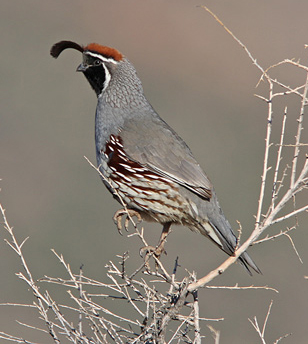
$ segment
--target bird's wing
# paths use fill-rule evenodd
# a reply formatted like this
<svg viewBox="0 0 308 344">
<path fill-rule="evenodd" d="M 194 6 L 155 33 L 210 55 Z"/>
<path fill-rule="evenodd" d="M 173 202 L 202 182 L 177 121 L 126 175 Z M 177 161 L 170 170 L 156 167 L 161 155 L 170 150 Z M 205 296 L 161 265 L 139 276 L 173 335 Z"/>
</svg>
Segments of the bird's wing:
<svg viewBox="0 0 308 344">
<path fill-rule="evenodd" d="M 127 155 L 133 160 L 146 167 L 157 174 L 169 179 L 189 189 L 201 197 L 209 200 L 212 195 L 212 184 L 195 159 L 186 143 L 162 120 L 158 117 L 150 120 L 137 121 L 133 120 L 128 121 L 123 127 L 120 134 L 123 141 L 124 149 Z"/>
</svg>

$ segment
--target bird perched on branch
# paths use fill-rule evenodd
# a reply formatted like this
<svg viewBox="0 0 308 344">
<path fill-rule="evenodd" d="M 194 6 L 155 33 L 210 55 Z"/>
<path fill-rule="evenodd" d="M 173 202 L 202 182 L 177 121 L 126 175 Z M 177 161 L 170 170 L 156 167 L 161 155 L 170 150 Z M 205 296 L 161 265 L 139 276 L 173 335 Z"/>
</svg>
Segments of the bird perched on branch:
<svg viewBox="0 0 308 344">
<path fill-rule="evenodd" d="M 51 49 L 51 55 L 56 58 L 66 49 L 71 48 L 82 53 L 83 61 L 76 70 L 83 73 L 94 90 L 98 99 L 95 120 L 95 136 L 97 164 L 104 183 L 117 200 L 124 203 L 128 211 L 133 215 L 137 214 L 146 220 L 154 220 L 164 225 L 159 244 L 154 253 L 159 257 L 164 250 L 164 242 L 172 224 L 181 224 L 207 237 L 222 250 L 232 256 L 237 246 L 237 239 L 229 223 L 225 217 L 221 209 L 211 182 L 196 160 L 188 146 L 170 126 L 157 114 L 144 95 L 142 85 L 134 67 L 125 56 L 115 49 L 94 43 L 83 46 L 70 41 L 62 41 L 55 44 Z M 260 274 L 259 269 L 245 251 L 238 259 L 251 275 L 250 267 Z M 116 217 L 121 217 L 124 213 L 120 211 Z"/>
</svg>

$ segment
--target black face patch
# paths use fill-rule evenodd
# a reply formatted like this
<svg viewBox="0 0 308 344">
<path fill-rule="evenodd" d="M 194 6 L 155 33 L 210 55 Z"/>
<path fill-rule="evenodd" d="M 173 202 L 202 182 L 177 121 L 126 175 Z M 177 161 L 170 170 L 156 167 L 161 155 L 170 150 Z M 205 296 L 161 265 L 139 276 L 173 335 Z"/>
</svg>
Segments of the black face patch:
<svg viewBox="0 0 308 344">
<path fill-rule="evenodd" d="M 82 70 L 87 79 L 92 87 L 98 96 L 100 94 L 106 85 L 106 81 L 107 77 L 106 73 L 108 73 L 109 72 L 105 69 L 107 68 L 104 63 L 100 58 L 86 54 L 83 54 L 83 62 L 82 64 L 83 68 Z"/>
<path fill-rule="evenodd" d="M 104 67 L 102 63 L 99 65 L 94 65 L 88 66 L 88 68 L 83 72 L 90 84 L 98 96 L 101 93 L 104 88 L 106 79 L 106 72 Z"/>
</svg>

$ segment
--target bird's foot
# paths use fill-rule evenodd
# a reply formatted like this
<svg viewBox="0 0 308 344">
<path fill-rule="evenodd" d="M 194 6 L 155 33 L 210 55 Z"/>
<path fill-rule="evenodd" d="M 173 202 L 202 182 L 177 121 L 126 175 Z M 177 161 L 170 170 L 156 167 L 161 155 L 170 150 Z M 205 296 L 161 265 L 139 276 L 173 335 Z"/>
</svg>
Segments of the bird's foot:
<svg viewBox="0 0 308 344">
<path fill-rule="evenodd" d="M 162 253 L 167 254 L 164 248 L 165 247 L 157 246 L 159 247 L 149 246 L 144 246 L 146 247 L 142 247 L 139 252 L 141 257 L 147 258 L 146 257 L 150 256 L 148 255 L 155 255 L 156 258 L 160 259 L 160 257 Z"/>
<path fill-rule="evenodd" d="M 137 224 L 141 222 L 142 220 L 140 213 L 138 211 L 131 209 L 121 209 L 117 211 L 113 217 L 113 219 L 117 227 L 119 234 L 123 235 L 122 232 L 123 227 L 122 226 L 122 220 L 125 215 L 126 217 L 124 223 L 124 227 L 126 231 L 128 231 L 129 221 L 135 216 L 137 219 Z"/>
<path fill-rule="evenodd" d="M 150 246 L 146 246 L 140 249 L 139 254 L 140 252 L 140 256 L 144 258 L 145 266 L 147 270 L 151 270 L 150 269 L 149 261 L 150 257 L 155 256 L 155 266 L 157 271 L 158 269 L 158 265 L 157 260 L 160 260 L 160 258 L 163 253 L 166 254 L 167 254 L 166 250 L 164 249 L 164 245 L 160 244 L 158 247 Z"/>
</svg>

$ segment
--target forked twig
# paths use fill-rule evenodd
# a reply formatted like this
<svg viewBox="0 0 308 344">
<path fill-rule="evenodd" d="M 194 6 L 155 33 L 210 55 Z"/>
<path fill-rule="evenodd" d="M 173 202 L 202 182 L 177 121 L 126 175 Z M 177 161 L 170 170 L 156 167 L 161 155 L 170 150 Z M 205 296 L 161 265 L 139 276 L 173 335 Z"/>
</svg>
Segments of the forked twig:
<svg viewBox="0 0 308 344">
<path fill-rule="evenodd" d="M 266 229 L 274 224 L 295 216 L 300 213 L 307 211 L 308 203 L 301 207 L 279 217 L 277 216 L 295 196 L 299 192 L 307 188 L 308 162 L 307 157 L 302 169 L 296 178 L 296 172 L 298 165 L 299 150 L 303 143 L 300 140 L 303 127 L 304 108 L 307 103 L 308 77 L 308 67 L 300 65 L 298 62 L 287 60 L 280 64 L 291 64 L 302 69 L 306 72 L 306 80 L 304 85 L 294 89 L 290 88 L 270 77 L 268 73 L 271 68 L 265 69 L 260 66 L 247 48 L 223 23 L 214 13 L 205 6 L 200 6 L 213 16 L 216 21 L 220 24 L 245 51 L 249 58 L 257 68 L 261 71 L 262 75 L 260 80 L 266 80 L 269 88 L 269 97 L 260 97 L 267 102 L 268 107 L 263 169 L 261 181 L 260 193 L 256 218 L 255 227 L 250 236 L 236 251 L 232 257 L 230 257 L 218 267 L 188 287 L 189 292 L 204 286 L 218 276 L 237 260 L 237 259 L 249 246 L 253 244 Z M 270 150 L 273 145 L 271 141 L 273 121 L 273 100 L 278 94 L 273 87 L 277 84 L 287 90 L 280 95 L 284 95 L 295 93 L 301 97 L 301 106 L 300 115 L 298 121 L 298 127 L 295 146 L 294 159 L 293 157 L 290 187 L 283 196 L 277 199 L 279 189 L 277 187 L 278 177 L 284 142 L 286 119 L 286 115 L 284 116 L 281 133 L 280 142 L 277 154 L 276 167 L 274 174 L 274 178 L 271 186 L 272 190 L 272 198 L 270 206 L 265 212 L 263 211 L 265 196 L 268 180 L 268 173 L 271 168 L 269 164 L 270 160 Z M 285 178 L 285 170 L 282 177 Z M 301 89 L 302 93 L 297 92 Z M 263 213 L 267 214 L 263 217 Z"/>
</svg>

